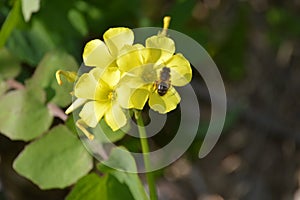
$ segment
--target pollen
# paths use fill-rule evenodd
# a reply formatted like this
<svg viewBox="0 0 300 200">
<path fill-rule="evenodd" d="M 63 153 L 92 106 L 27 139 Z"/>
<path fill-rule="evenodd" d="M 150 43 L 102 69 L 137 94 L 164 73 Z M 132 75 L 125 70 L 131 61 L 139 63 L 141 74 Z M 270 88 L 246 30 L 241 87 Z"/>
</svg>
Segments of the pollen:
<svg viewBox="0 0 300 200">
<path fill-rule="evenodd" d="M 108 98 L 110 100 L 115 100 L 116 99 L 116 95 L 115 91 L 111 91 L 110 93 L 109 91 Z"/>
</svg>

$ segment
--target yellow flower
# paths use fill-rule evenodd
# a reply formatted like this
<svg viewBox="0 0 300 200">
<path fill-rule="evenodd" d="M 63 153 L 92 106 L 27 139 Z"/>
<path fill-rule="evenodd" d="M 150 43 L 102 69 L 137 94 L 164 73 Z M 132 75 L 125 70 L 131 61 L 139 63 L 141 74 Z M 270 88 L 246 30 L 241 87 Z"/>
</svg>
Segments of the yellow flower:
<svg viewBox="0 0 300 200">
<path fill-rule="evenodd" d="M 181 54 L 175 54 L 175 45 L 174 41 L 166 36 L 166 27 L 165 25 L 162 33 L 151 37 L 146 40 L 146 47 L 139 46 L 138 48 L 130 47 L 132 51 L 127 51 L 127 53 L 117 58 L 117 64 L 120 70 L 126 72 L 120 83 L 122 85 L 126 85 L 132 89 L 131 96 L 126 108 L 131 108 L 142 109 L 149 98 L 149 105 L 152 109 L 161 113 L 166 113 L 176 108 L 178 103 L 180 102 L 180 97 L 179 95 L 173 86 L 183 86 L 189 83 L 192 77 L 192 72 L 189 61 Z M 164 87 L 162 91 L 160 91 L 160 87 Z"/>
<path fill-rule="evenodd" d="M 85 65 L 88 66 L 105 68 L 106 67 L 115 65 L 115 60 L 121 50 L 124 46 L 125 45 L 132 45 L 134 40 L 134 35 L 131 29 L 122 27 L 118 27 L 120 28 L 111 28 L 106 31 L 103 36 L 104 42 L 99 39 L 94 39 L 87 43 L 84 49 L 83 56 L 83 60 Z"/>
<path fill-rule="evenodd" d="M 94 128 L 98 123 L 103 116 L 106 122 L 110 126 L 113 131 L 115 131 L 119 129 L 125 125 L 127 121 L 126 115 L 121 107 L 121 102 L 122 98 L 117 94 L 118 87 L 118 83 L 120 78 L 120 72 L 113 70 L 108 69 L 104 71 L 100 68 L 94 68 L 88 73 L 82 75 L 78 80 L 75 86 L 74 90 L 74 94 L 77 98 L 82 99 L 87 99 L 79 115 L 82 120 L 90 127 Z"/>
<path fill-rule="evenodd" d="M 66 111 L 67 115 L 80 106 L 84 105 L 79 114 L 80 119 L 75 124 L 86 134 L 88 138 L 92 139 L 93 135 L 89 133 L 85 127 L 95 128 L 102 117 L 114 132 L 124 126 L 127 122 L 127 118 L 124 109 L 136 108 L 141 110 L 147 101 L 152 109 L 162 113 L 166 113 L 176 108 L 181 99 L 174 86 L 183 86 L 189 83 L 192 77 L 192 71 L 188 60 L 180 53 L 175 54 L 175 42 L 167 36 L 167 29 L 169 25 L 170 17 L 164 18 L 164 28 L 160 34 L 150 37 L 146 40 L 145 47 L 140 44 L 133 45 L 134 36 L 132 31 L 127 28 L 112 28 L 106 31 L 103 36 L 104 42 L 98 39 L 93 40 L 87 43 L 84 49 L 83 56 L 83 61 L 86 66 L 95 67 L 87 73 L 85 73 L 79 77 L 74 73 L 58 71 L 56 75 L 59 83 L 61 83 L 60 75 L 64 75 L 69 80 L 75 81 L 77 78 L 73 93 L 76 99 Z"/>
<path fill-rule="evenodd" d="M 83 56 L 84 65 L 88 66 L 102 68 L 102 73 L 106 68 L 110 68 L 110 72 L 119 73 L 118 69 L 115 62 L 116 58 L 120 53 L 125 46 L 129 46 L 133 44 L 134 35 L 131 29 L 122 27 L 116 28 L 111 28 L 106 31 L 103 36 L 104 42 L 98 39 L 94 39 L 87 43 L 84 49 Z M 82 98 L 77 98 L 69 107 L 64 113 L 69 114 L 79 107 L 83 105 L 88 99 Z M 59 74 L 67 75 L 59 70 L 56 75 L 58 83 L 61 85 L 62 83 L 60 79 Z M 88 88 L 85 89 L 88 90 Z"/>
</svg>

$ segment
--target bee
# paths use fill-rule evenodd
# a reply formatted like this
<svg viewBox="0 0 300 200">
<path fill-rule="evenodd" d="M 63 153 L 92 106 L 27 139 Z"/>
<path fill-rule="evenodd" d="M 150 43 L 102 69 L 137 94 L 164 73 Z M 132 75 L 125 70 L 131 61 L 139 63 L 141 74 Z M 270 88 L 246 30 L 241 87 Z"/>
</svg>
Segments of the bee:
<svg viewBox="0 0 300 200">
<path fill-rule="evenodd" d="M 160 80 L 158 81 L 156 81 L 156 85 L 157 91 L 160 96 L 164 96 L 167 92 L 171 85 L 170 78 L 171 77 L 170 72 L 170 68 L 166 67 L 163 67 L 160 73 Z"/>
</svg>

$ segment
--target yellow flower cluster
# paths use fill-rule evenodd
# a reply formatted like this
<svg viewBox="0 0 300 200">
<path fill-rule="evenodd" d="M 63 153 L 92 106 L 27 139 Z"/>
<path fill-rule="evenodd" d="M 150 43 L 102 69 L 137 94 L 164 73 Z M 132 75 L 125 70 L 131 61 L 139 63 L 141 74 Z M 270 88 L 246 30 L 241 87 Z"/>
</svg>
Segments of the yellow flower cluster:
<svg viewBox="0 0 300 200">
<path fill-rule="evenodd" d="M 144 45 L 140 44 L 133 44 L 134 40 L 134 34 L 132 30 L 128 28 L 111 28 L 104 33 L 103 37 L 104 41 L 97 39 L 91 41 L 86 44 L 83 54 L 83 59 L 85 66 L 92 67 L 89 72 L 84 74 L 77 78 L 74 89 L 74 95 L 77 99 L 73 103 L 65 112 L 68 114 L 77 108 L 84 105 L 79 115 L 81 119 L 81 123 L 85 123 L 89 127 L 95 127 L 103 117 L 114 132 L 124 126 L 127 122 L 126 109 L 137 109 L 142 110 L 147 102 L 151 109 L 163 114 L 175 109 L 180 100 L 180 96 L 173 86 L 183 86 L 190 82 L 192 75 L 192 71 L 188 60 L 180 53 L 175 54 L 175 44 L 173 40 L 167 36 L 167 30 L 169 25 L 170 17 L 164 17 L 164 29 L 157 35 L 147 38 Z M 60 70 L 59 74 L 64 74 Z"/>
</svg>

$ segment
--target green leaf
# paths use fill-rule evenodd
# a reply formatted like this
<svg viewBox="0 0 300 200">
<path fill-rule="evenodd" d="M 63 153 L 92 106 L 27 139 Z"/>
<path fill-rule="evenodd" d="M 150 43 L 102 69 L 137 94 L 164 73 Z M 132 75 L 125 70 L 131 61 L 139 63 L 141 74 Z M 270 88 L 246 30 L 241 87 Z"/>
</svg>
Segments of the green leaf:
<svg viewBox="0 0 300 200">
<path fill-rule="evenodd" d="M 0 51 L 0 77 L 4 79 L 7 79 L 16 77 L 19 73 L 21 69 L 20 62 L 5 48 L 1 48 Z"/>
<path fill-rule="evenodd" d="M 73 135 L 65 126 L 60 125 L 50 130 L 47 135 L 38 140 L 33 142 L 26 146 L 13 163 L 13 168 L 21 175 L 29 179 L 36 184 L 42 189 L 60 188 L 64 188 L 74 183 L 89 172 L 93 166 L 93 160 L 89 153 L 86 150 L 79 139 Z"/>
<path fill-rule="evenodd" d="M 77 129 L 74 119 L 73 115 L 68 115 L 68 117 L 66 121 L 65 122 L 66 128 L 67 126 L 69 130 L 75 135 L 77 135 Z"/>
<path fill-rule="evenodd" d="M 113 131 L 107 124 L 104 119 L 101 119 L 101 120 L 98 124 L 92 131 L 98 141 L 100 141 L 104 143 L 111 142 L 115 142 L 122 139 L 125 135 L 126 133 L 129 129 L 129 124 L 122 128 L 122 130 L 120 129 L 116 130 L 118 131 Z"/>
<path fill-rule="evenodd" d="M 69 14 L 68 17 L 71 23 L 76 30 L 83 36 L 87 35 L 88 31 L 88 28 L 85 20 L 84 17 L 81 12 L 78 11 L 74 9 L 71 9 L 68 14 Z"/>
<path fill-rule="evenodd" d="M 21 9 L 21 4 L 20 0 L 16 0 L 12 9 L 6 19 L 1 28 L 0 35 L 0 48 L 2 48 L 5 44 L 11 33 L 17 25 L 21 20 L 21 14 L 20 7 Z"/>
<path fill-rule="evenodd" d="M 79 0 L 70 0 L 66 1 L 56 0 L 51 0 L 47 1 L 41 1 L 41 10 L 31 19 L 31 23 L 35 23 L 38 22 L 42 27 L 44 31 L 39 34 L 40 38 L 45 38 L 51 40 L 54 44 L 55 47 L 63 50 L 69 53 L 74 56 L 79 60 L 81 60 L 82 46 L 82 36 L 75 28 L 70 22 L 69 17 L 70 10 L 74 8 L 74 4 Z M 94 27 L 98 25 L 93 24 Z"/>
<path fill-rule="evenodd" d="M 54 49 L 56 45 L 52 38 L 50 34 L 41 21 L 37 20 L 32 20 L 31 24 L 30 29 L 26 30 L 15 29 L 12 33 L 6 44 L 7 48 L 17 56 L 21 60 L 27 63 L 31 65 L 29 66 L 35 67 L 47 52 Z"/>
<path fill-rule="evenodd" d="M 7 84 L 4 80 L 0 78 L 0 96 L 5 93 L 8 89 L 8 85 Z"/>
<path fill-rule="evenodd" d="M 78 182 L 75 186 L 71 192 L 67 197 L 66 200 L 93 200 L 97 199 L 106 200 L 116 200 L 121 199 L 132 200 L 134 199 L 130 192 L 128 188 L 125 184 L 120 183 L 117 179 L 112 176 L 108 174 L 104 175 L 100 177 L 94 173 L 93 173 L 84 177 L 80 180 Z"/>
<path fill-rule="evenodd" d="M 39 11 L 40 7 L 40 0 L 22 0 L 22 11 L 25 21 L 28 22 L 30 20 L 32 13 Z"/>
<path fill-rule="evenodd" d="M 89 200 L 93 200 L 97 197 L 100 199 L 104 199 L 103 197 L 105 194 L 104 190 L 106 186 L 106 178 L 102 178 L 95 174 L 96 173 L 92 173 L 82 178 L 77 182 L 75 186 L 66 198 L 66 200 L 83 200 L 81 199 Z"/>
<path fill-rule="evenodd" d="M 0 132 L 1 132 L 8 137 L 13 140 L 21 140 L 28 141 L 33 139 L 40 135 L 47 130 L 50 126 L 53 118 L 48 109 L 44 104 L 45 96 L 43 90 L 33 89 L 35 90 L 23 89 L 25 90 L 12 91 L 0 97 Z"/>
<path fill-rule="evenodd" d="M 137 171 L 134 158 L 131 155 L 129 151 L 122 147 L 117 147 L 119 148 L 114 148 L 111 153 L 108 160 L 104 161 L 102 164 L 98 165 L 99 170 L 105 173 L 108 173 L 112 175 L 121 183 L 122 183 L 126 184 L 134 197 L 134 199 L 139 200 L 147 200 L 148 198 L 144 188 L 139 178 L 137 173 L 130 173 L 126 171 L 131 171 L 135 172 Z M 110 167 L 114 165 L 114 169 Z"/>
<path fill-rule="evenodd" d="M 47 53 L 38 66 L 32 78 L 29 83 L 31 85 L 38 85 L 45 89 L 52 91 L 48 89 L 51 88 L 56 92 L 53 98 L 51 98 L 51 102 L 59 106 L 64 107 L 68 105 L 72 102 L 72 98 L 70 94 L 73 87 L 73 83 L 68 83 L 70 82 L 65 81 L 62 86 L 58 85 L 57 80 L 56 82 L 55 74 L 57 70 L 76 71 L 78 70 L 78 65 L 75 60 L 72 56 L 64 52 L 58 51 L 54 51 Z"/>
</svg>

